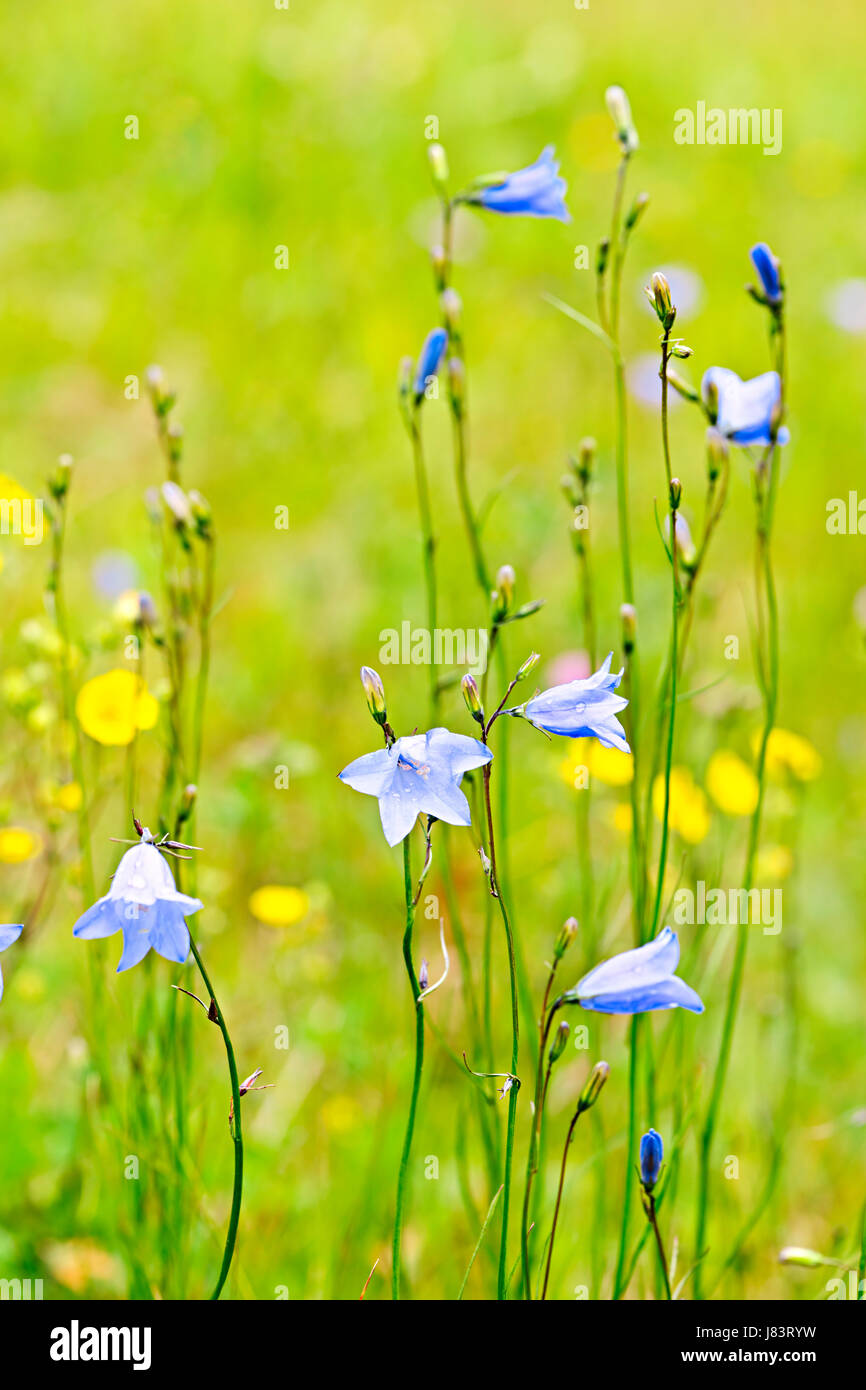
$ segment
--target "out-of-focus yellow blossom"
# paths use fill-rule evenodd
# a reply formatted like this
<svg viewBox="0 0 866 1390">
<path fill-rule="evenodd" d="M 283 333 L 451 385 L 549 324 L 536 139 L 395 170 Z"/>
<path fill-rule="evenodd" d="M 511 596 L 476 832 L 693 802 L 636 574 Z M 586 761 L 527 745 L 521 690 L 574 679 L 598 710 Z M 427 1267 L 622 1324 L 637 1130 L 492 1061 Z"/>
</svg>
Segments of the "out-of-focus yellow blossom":
<svg viewBox="0 0 866 1390">
<path fill-rule="evenodd" d="M 23 827 L 8 826 L 0 829 L 0 863 L 9 864 L 16 864 L 24 862 L 36 856 L 42 848 L 41 840 L 37 835 Z"/>
<path fill-rule="evenodd" d="M 43 975 L 37 970 L 27 967 L 18 967 L 11 983 L 17 998 L 29 1002 L 37 1002 L 44 998 L 46 993 L 46 983 Z"/>
<path fill-rule="evenodd" d="M 290 926 L 302 920 L 310 911 L 310 900 L 308 895 L 303 889 L 290 886 L 267 885 L 254 890 L 249 899 L 249 910 L 256 919 L 266 925 L 277 927 Z"/>
<path fill-rule="evenodd" d="M 42 701 L 29 711 L 26 718 L 28 728 L 33 732 L 38 734 L 45 733 L 55 722 L 57 718 L 57 711 L 54 705 L 47 701 Z"/>
<path fill-rule="evenodd" d="M 29 530 L 35 523 L 35 499 L 25 488 L 14 479 L 8 475 L 0 473 L 0 497 L 8 504 L 13 504 L 14 510 L 12 514 L 13 522 L 17 523 L 22 514 L 19 509 L 22 503 L 28 502 L 32 505 L 23 514 L 22 521 L 27 521 L 27 534 L 34 534 Z M 23 525 L 14 524 L 4 532 L 4 539 L 9 538 L 23 543 L 25 539 L 25 531 Z"/>
<path fill-rule="evenodd" d="M 122 1269 L 113 1255 L 97 1246 L 94 1242 L 86 1240 L 72 1240 L 63 1242 L 52 1242 L 42 1250 L 43 1257 L 55 1279 L 65 1287 L 76 1293 L 83 1293 L 92 1282 L 114 1284 L 122 1277 Z"/>
<path fill-rule="evenodd" d="M 560 776 L 570 785 L 574 787 L 578 770 L 584 766 L 591 777 L 610 787 L 628 786 L 633 778 L 633 756 L 619 750 L 605 748 L 594 739 L 578 740 L 575 747 L 560 763 Z"/>
<path fill-rule="evenodd" d="M 632 826 L 632 807 L 627 801 L 616 805 L 613 811 L 612 821 L 615 829 L 625 834 L 630 834 Z"/>
<path fill-rule="evenodd" d="M 713 753 L 707 768 L 705 780 L 708 793 L 719 809 L 729 816 L 750 816 L 756 808 L 759 790 L 757 780 L 751 768 L 732 750 L 723 749 Z"/>
<path fill-rule="evenodd" d="M 320 1115 L 327 1129 L 332 1133 L 340 1134 L 348 1132 L 355 1128 L 364 1120 L 364 1110 L 354 1097 L 346 1095 L 338 1095 L 325 1100 L 320 1109 Z"/>
<path fill-rule="evenodd" d="M 759 850 L 756 867 L 756 879 L 759 884 L 768 880 L 779 882 L 787 878 L 793 869 L 794 861 L 792 851 L 785 845 L 769 845 Z"/>
<path fill-rule="evenodd" d="M 158 716 L 158 704 L 140 676 L 128 670 L 118 668 L 90 680 L 80 689 L 76 701 L 76 715 L 83 730 L 98 743 L 108 746 L 123 746 L 131 743 L 137 731 L 150 729 L 156 724 Z"/>
<path fill-rule="evenodd" d="M 683 766 L 676 766 L 671 769 L 670 792 L 669 825 L 689 844 L 699 844 L 709 832 L 710 820 L 707 799 L 703 791 L 695 782 L 689 769 Z M 665 780 L 663 774 L 659 774 L 654 781 L 652 797 L 654 814 L 659 821 L 663 821 L 664 809 Z"/>
<path fill-rule="evenodd" d="M 782 781 L 788 773 L 799 781 L 811 781 L 818 777 L 822 768 L 822 759 L 815 747 L 804 737 L 787 730 L 776 728 L 771 731 L 766 754 L 766 768 L 768 776 Z M 752 745 L 757 758 L 762 736 L 760 731 L 755 731 L 752 738 Z"/>
<path fill-rule="evenodd" d="M 54 797 L 54 803 L 59 809 L 70 812 L 77 811 L 81 805 L 82 799 L 82 790 L 80 785 L 73 781 L 58 787 Z"/>
</svg>

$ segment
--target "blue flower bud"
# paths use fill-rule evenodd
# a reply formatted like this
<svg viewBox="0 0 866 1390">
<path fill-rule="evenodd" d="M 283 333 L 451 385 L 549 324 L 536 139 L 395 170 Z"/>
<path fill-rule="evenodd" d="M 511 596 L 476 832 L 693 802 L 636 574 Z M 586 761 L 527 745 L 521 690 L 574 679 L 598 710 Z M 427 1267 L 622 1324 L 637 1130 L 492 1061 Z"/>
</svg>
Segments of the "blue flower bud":
<svg viewBox="0 0 866 1390">
<path fill-rule="evenodd" d="M 766 243 L 759 243 L 750 249 L 750 257 L 760 280 L 763 291 L 770 304 L 776 305 L 781 302 L 783 295 L 779 262 Z"/>
<path fill-rule="evenodd" d="M 657 1182 L 662 1164 L 664 1151 L 662 1137 L 652 1128 L 643 1135 L 640 1142 L 640 1171 L 642 1184 L 647 1192 L 651 1192 Z"/>
<path fill-rule="evenodd" d="M 423 398 L 428 381 L 437 375 L 446 348 L 448 335 L 444 328 L 437 328 L 430 332 L 424 342 L 417 365 L 414 382 L 414 399 L 417 406 Z"/>
</svg>

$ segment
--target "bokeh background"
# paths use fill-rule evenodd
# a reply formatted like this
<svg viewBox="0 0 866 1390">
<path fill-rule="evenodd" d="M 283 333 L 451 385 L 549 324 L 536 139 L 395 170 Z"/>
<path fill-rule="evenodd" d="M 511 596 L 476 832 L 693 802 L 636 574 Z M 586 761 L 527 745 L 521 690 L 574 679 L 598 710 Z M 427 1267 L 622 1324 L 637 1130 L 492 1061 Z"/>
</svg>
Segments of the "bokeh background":
<svg viewBox="0 0 866 1390">
<path fill-rule="evenodd" d="M 779 1267 L 779 1248 L 802 1244 L 845 1259 L 859 1246 L 864 1131 L 863 990 L 864 641 L 854 603 L 865 578 L 862 537 L 827 534 L 826 503 L 861 487 L 866 320 L 864 104 L 858 6 L 603 3 L 370 4 L 144 0 L 133 8 L 88 0 L 71 9 L 33 5 L 0 18 L 6 103 L 0 134 L 1 469 L 39 497 L 58 453 L 75 455 L 65 578 L 72 626 L 84 649 L 76 681 L 125 663 L 107 573 L 158 594 L 158 561 L 141 498 L 164 474 L 147 400 L 126 399 L 126 379 L 158 361 L 175 391 L 186 436 L 183 481 L 209 497 L 217 528 L 219 601 L 199 809 L 199 937 L 235 1035 L 242 1075 L 260 1065 L 274 1088 L 246 1100 L 247 1176 L 239 1252 L 229 1289 L 236 1298 L 357 1298 L 375 1260 L 368 1298 L 387 1296 L 390 1224 L 411 1063 L 411 1012 L 401 958 L 401 867 L 380 834 L 375 805 L 337 782 L 339 768 L 377 743 L 356 675 L 362 661 L 381 668 L 398 733 L 426 720 L 426 671 L 415 665 L 380 667 L 380 631 L 424 619 L 412 465 L 395 401 L 396 365 L 438 320 L 427 254 L 437 215 L 426 164 L 425 122 L 436 116 L 456 186 L 489 169 L 518 168 L 555 142 L 567 182 L 571 225 L 460 214 L 456 255 L 471 383 L 472 486 L 478 500 L 507 480 L 484 531 L 489 562 L 515 565 L 519 599 L 546 598 L 542 612 L 507 632 L 509 661 L 542 652 L 542 684 L 556 657 L 580 647 L 578 590 L 559 476 L 582 434 L 600 441 L 592 531 L 601 651 L 620 648 L 611 383 L 602 348 L 543 301 L 549 292 L 593 313 L 592 271 L 574 270 L 575 250 L 606 232 L 617 152 L 602 95 L 612 81 L 628 89 L 641 142 L 629 183 L 652 198 L 626 265 L 622 335 L 629 364 L 633 534 L 647 699 L 666 643 L 669 580 L 652 513 L 663 479 L 653 376 L 658 331 L 640 290 L 654 268 L 670 271 L 693 382 L 714 362 L 751 377 L 769 366 L 763 314 L 743 292 L 751 244 L 766 239 L 782 258 L 789 290 L 791 435 L 778 502 L 775 546 L 782 625 L 780 724 L 814 743 L 824 770 L 805 792 L 776 785 L 767 800 L 765 844 L 788 846 L 781 935 L 754 934 L 717 1145 L 710 1238 L 714 1263 L 758 1202 L 775 1136 L 784 1135 L 785 1164 L 772 1200 L 718 1292 L 731 1297 L 821 1297 L 828 1273 Z M 189 1163 L 177 1190 L 160 1106 L 169 1104 L 173 1056 L 160 1052 L 179 974 L 165 962 L 116 977 L 116 942 L 86 946 L 70 936 L 82 902 L 71 817 L 47 856 L 43 783 L 60 776 L 54 674 L 26 624 L 42 614 L 47 550 L 2 537 L 2 669 L 31 683 L 24 709 L 4 697 L 0 822 L 37 837 L 29 858 L 0 866 L 3 921 L 34 920 L 2 962 L 7 986 L 0 1010 L 0 1276 L 43 1278 L 46 1297 L 205 1294 L 217 1266 L 231 1182 L 225 1063 L 219 1036 L 196 1010 L 188 1107 Z M 748 753 L 759 715 L 750 651 L 752 509 L 745 461 L 734 459 L 728 507 L 709 559 L 687 670 L 690 689 L 721 682 L 683 707 L 676 757 L 700 779 L 715 747 Z M 431 1032 L 405 1243 L 408 1292 L 455 1297 L 489 1199 L 463 1078 Z M 601 1132 L 588 1128 L 574 1147 L 554 1279 L 556 1296 L 609 1295 L 625 1161 L 626 1022 L 593 1025 L 591 1049 L 563 1060 L 551 1098 L 551 1166 L 588 1063 L 603 1054 L 611 1064 Z M 578 903 L 577 795 L 560 768 L 569 749 L 513 727 L 509 875 L 516 922 L 533 987 L 540 991 L 554 933 Z M 456 505 L 445 400 L 425 407 L 445 627 L 483 624 Z M 708 1011 L 686 1021 L 689 1093 L 707 1096 L 734 936 L 728 928 L 681 929 Z M 603 955 L 628 946 L 627 839 L 614 822 L 622 792 L 600 786 L 592 802 L 601 917 L 585 927 Z M 674 110 L 697 104 L 782 109 L 783 151 L 674 144 Z M 87 745 L 100 892 L 129 830 L 122 753 Z M 690 876 L 738 883 L 746 822 L 714 811 L 706 841 L 672 850 Z M 94 1090 L 88 1044 L 86 952 L 95 952 L 119 1100 L 109 1113 Z M 673 454 L 694 521 L 705 469 L 700 419 L 683 403 L 672 418 Z M 484 899 L 469 836 L 453 839 L 457 882 L 474 959 L 482 949 Z M 685 1136 L 678 1198 L 664 1225 L 692 1263 L 695 1127 Z M 298 887 L 296 921 L 278 928 L 255 920 L 248 899 L 265 884 Z M 429 1010 L 454 1052 L 466 1044 L 455 970 Z M 495 937 L 495 1004 L 505 1070 L 508 1053 L 507 975 Z M 798 1029 L 795 1090 L 780 1114 L 791 1057 L 786 991 L 794 978 Z M 144 800 L 161 760 L 160 727 L 140 737 Z M 177 1196 L 183 1259 L 166 1251 L 164 1189 Z M 656 1275 L 646 1251 L 629 1294 L 654 1296 Z M 152 993 L 157 1019 L 142 1065 L 135 1041 Z M 656 1129 L 670 1133 L 671 1081 L 661 1077 Z M 467 1294 L 490 1295 L 490 1259 L 480 1256 Z M 439 974 L 435 925 L 421 922 L 419 948 Z M 471 732 L 458 692 L 445 700 L 448 726 Z M 575 979 L 591 965 L 584 936 L 565 963 Z M 131 1140 L 145 1092 L 146 1146 Z M 724 660 L 725 635 L 740 636 L 740 661 Z M 140 1157 L 139 1188 L 123 1174 L 129 1154 Z M 289 789 L 274 788 L 275 766 L 290 767 Z M 725 1157 L 738 1158 L 739 1178 L 721 1176 Z"/>
</svg>

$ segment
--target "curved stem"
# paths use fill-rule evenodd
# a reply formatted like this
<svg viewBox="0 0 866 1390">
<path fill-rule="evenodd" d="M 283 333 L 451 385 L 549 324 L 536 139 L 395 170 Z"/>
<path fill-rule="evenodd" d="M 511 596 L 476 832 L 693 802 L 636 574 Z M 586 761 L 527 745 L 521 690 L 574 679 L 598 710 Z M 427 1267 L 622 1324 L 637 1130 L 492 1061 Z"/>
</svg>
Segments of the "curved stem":
<svg viewBox="0 0 866 1390">
<path fill-rule="evenodd" d="M 659 1228 L 655 1206 L 655 1200 L 652 1194 L 648 1194 L 645 1206 L 647 1217 L 655 1237 L 661 1270 L 667 1299 L 671 1301 L 672 1295 L 667 1260 Z"/>
<path fill-rule="evenodd" d="M 567 1135 L 562 1158 L 557 1195 L 548 1247 L 544 1278 L 541 1295 L 542 1302 L 546 1299 L 551 1267 L 553 1248 L 563 1192 L 566 1167 L 568 1154 L 574 1130 L 582 1110 L 578 1108 L 575 1112 L 571 1121 Z"/>
<path fill-rule="evenodd" d="M 410 859 L 409 838 L 408 834 L 403 843 L 404 884 L 406 913 L 406 922 L 403 939 L 403 956 L 411 989 L 416 1018 L 415 1047 L 415 1059 L 412 1090 L 398 1177 L 395 1219 L 392 1247 L 392 1299 L 400 1299 L 400 1254 L 406 1182 L 422 1074 L 424 1045 L 424 1005 L 418 1001 L 420 989 L 412 961 L 412 940 L 415 911 Z"/>
<path fill-rule="evenodd" d="M 216 1285 L 211 1296 L 212 1301 L 219 1298 L 227 1278 L 235 1250 L 241 1207 L 243 1176 L 243 1147 L 240 1090 L 234 1051 L 229 1032 L 198 948 L 191 934 L 190 939 L 191 950 L 207 990 L 211 1005 L 211 1013 L 216 1015 L 216 1021 L 223 1036 L 228 1062 L 232 1094 L 232 1113 L 230 1129 L 234 1147 L 234 1175 L 232 1201 L 223 1258 Z"/>
</svg>

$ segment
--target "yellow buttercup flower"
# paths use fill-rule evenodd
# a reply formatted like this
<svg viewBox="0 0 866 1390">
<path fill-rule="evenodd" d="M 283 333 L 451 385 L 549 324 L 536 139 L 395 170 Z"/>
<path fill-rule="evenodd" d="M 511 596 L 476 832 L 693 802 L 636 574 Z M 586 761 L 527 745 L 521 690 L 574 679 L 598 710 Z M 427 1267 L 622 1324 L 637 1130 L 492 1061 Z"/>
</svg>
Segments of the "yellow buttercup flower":
<svg viewBox="0 0 866 1390">
<path fill-rule="evenodd" d="M 771 731 L 766 754 L 766 769 L 769 776 L 777 780 L 783 780 L 788 773 L 799 781 L 811 781 L 818 777 L 822 769 L 822 759 L 815 747 L 804 737 L 787 730 L 776 728 Z M 752 736 L 752 745 L 757 758 L 762 736 L 757 730 Z"/>
<path fill-rule="evenodd" d="M 671 769 L 670 790 L 669 825 L 689 844 L 699 844 L 709 832 L 710 820 L 707 799 L 703 791 L 695 782 L 689 769 L 683 766 L 676 766 Z M 661 823 L 664 813 L 665 778 L 663 774 L 659 774 L 653 782 L 652 802 L 655 816 Z"/>
<path fill-rule="evenodd" d="M 0 863 L 9 864 L 18 864 L 26 861 L 38 854 L 41 848 L 41 841 L 39 837 L 25 828 L 11 826 L 0 829 Z"/>
<path fill-rule="evenodd" d="M 560 764 L 560 775 L 570 785 L 575 786 L 578 769 L 585 767 L 591 777 L 610 787 L 621 787 L 629 785 L 633 778 L 633 756 L 617 749 L 605 748 L 594 739 L 578 740 L 576 747 Z"/>
<path fill-rule="evenodd" d="M 719 809 L 729 816 L 750 816 L 756 808 L 759 790 L 757 780 L 751 768 L 734 751 L 722 749 L 713 754 L 708 765 L 705 778 L 707 791 Z"/>
<path fill-rule="evenodd" d="M 70 812 L 78 810 L 82 801 L 82 790 L 80 784 L 73 781 L 58 787 L 54 799 L 55 803 L 59 809 Z"/>
<path fill-rule="evenodd" d="M 768 881 L 780 882 L 789 876 L 793 868 L 794 860 L 792 852 L 787 846 L 779 845 L 770 845 L 759 850 L 756 867 L 756 881 L 760 883 Z"/>
<path fill-rule="evenodd" d="M 118 668 L 90 680 L 80 689 L 76 701 L 76 715 L 83 730 L 98 743 L 108 746 L 123 746 L 131 743 L 137 731 L 150 729 L 156 724 L 158 716 L 158 704 L 141 677 L 129 670 Z"/>
<path fill-rule="evenodd" d="M 613 825 L 616 830 L 624 834 L 630 834 L 632 826 L 632 806 L 627 802 L 623 802 L 616 805 L 613 811 L 612 820 Z"/>
<path fill-rule="evenodd" d="M 259 921 L 269 926 L 280 927 L 293 925 L 303 919 L 310 911 L 310 900 L 308 894 L 302 889 L 290 886 L 266 885 L 255 890 L 250 896 L 248 905 L 250 913 Z"/>
</svg>

